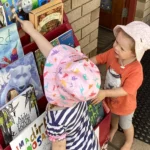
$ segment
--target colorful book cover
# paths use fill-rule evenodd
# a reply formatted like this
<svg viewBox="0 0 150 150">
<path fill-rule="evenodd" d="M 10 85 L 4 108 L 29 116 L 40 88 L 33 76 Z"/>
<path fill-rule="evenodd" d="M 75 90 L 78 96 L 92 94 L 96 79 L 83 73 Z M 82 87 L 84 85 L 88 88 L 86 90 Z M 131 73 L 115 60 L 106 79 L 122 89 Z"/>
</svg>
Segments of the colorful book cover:
<svg viewBox="0 0 150 150">
<path fill-rule="evenodd" d="M 63 23 L 63 4 L 61 0 L 56 0 L 51 2 L 50 2 L 36 9 L 31 11 L 29 14 L 29 19 L 33 24 L 36 30 L 37 29 L 41 34 L 45 34 L 50 31 L 56 28 L 61 24 Z"/>
<path fill-rule="evenodd" d="M 19 94 L 25 90 L 29 85 L 32 85 L 34 88 L 36 94 L 37 100 L 41 98 L 43 96 L 43 92 L 38 73 L 35 61 L 34 56 L 32 52 L 31 52 L 19 59 L 13 63 L 4 68 L 0 70 L 0 91 L 1 95 L 0 96 L 0 107 L 1 107 L 9 101 L 7 97 L 10 90 L 11 91 L 12 89 L 17 91 Z"/>
<path fill-rule="evenodd" d="M 91 101 L 89 101 L 87 102 L 88 106 L 88 113 L 90 120 L 91 123 L 94 128 L 100 121 L 101 123 L 101 121 L 104 117 L 104 110 L 102 104 L 102 102 L 99 103 L 95 105 L 91 104 Z"/>
<path fill-rule="evenodd" d="M 74 47 L 74 43 L 75 45 L 74 40 L 73 33 L 72 29 L 71 29 L 67 31 L 62 34 L 56 38 L 49 42 L 54 46 L 61 44 L 64 44 L 69 46 Z"/>
<path fill-rule="evenodd" d="M 26 90 L 3 106 L 0 111 L 0 127 L 2 131 L 5 142 L 7 144 L 13 140 L 20 132 L 39 116 L 39 112 L 38 108 L 35 94 L 34 89 L 33 87 L 28 87 Z"/>
<path fill-rule="evenodd" d="M 24 55 L 22 47 L 18 33 L 17 27 L 15 23 L 13 24 L 12 24 L 0 29 L 0 69 L 7 66 L 9 64 L 15 61 L 19 58 L 24 56 Z"/>
<path fill-rule="evenodd" d="M 71 28 L 70 30 L 69 30 L 61 35 L 59 37 L 58 35 L 58 40 L 60 44 L 64 44 L 72 47 L 76 46 L 73 44 L 75 44 L 74 41 L 73 32 Z"/>
<path fill-rule="evenodd" d="M 40 76 L 41 75 L 43 74 L 43 72 L 46 59 L 39 49 L 35 51 L 35 58 L 38 70 Z"/>
<path fill-rule="evenodd" d="M 53 40 L 49 42 L 55 47 L 56 45 L 63 44 L 68 45 L 72 47 L 74 47 L 74 40 L 73 33 L 72 29 L 71 29 L 67 31 L 56 38 Z M 35 51 L 35 58 L 39 74 L 40 75 L 44 74 L 43 73 L 43 71 L 46 59 L 40 51 L 39 49 Z"/>
<path fill-rule="evenodd" d="M 20 18 L 24 20 L 28 20 L 29 19 L 29 15 L 28 13 L 32 10 L 38 7 L 39 6 L 38 1 L 39 0 L 1 0 L 2 5 L 3 5 L 6 17 L 7 23 L 7 24 L 11 24 L 15 22 L 16 22 L 15 16 L 17 15 Z"/>
<path fill-rule="evenodd" d="M 46 114 L 45 112 L 35 120 L 19 134 L 10 144 L 12 150 L 43 150 L 52 150 L 52 144 L 49 140 L 46 134 Z"/>
<path fill-rule="evenodd" d="M 0 28 L 2 28 L 6 26 L 7 26 L 6 17 L 4 11 L 3 6 L 0 6 Z"/>
</svg>

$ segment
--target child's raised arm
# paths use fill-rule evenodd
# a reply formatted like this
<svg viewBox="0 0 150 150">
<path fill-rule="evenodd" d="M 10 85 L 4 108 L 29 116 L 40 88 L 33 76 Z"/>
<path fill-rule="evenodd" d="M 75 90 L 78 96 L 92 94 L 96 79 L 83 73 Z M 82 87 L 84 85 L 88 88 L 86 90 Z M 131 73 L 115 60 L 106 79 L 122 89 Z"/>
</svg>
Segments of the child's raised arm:
<svg viewBox="0 0 150 150">
<path fill-rule="evenodd" d="M 22 28 L 26 33 L 30 35 L 33 40 L 34 40 L 38 47 L 45 57 L 47 57 L 53 47 L 47 39 L 34 28 L 33 24 L 29 21 L 25 20 L 26 21 L 19 19 L 21 18 L 16 17 L 17 21 L 20 22 Z"/>
</svg>

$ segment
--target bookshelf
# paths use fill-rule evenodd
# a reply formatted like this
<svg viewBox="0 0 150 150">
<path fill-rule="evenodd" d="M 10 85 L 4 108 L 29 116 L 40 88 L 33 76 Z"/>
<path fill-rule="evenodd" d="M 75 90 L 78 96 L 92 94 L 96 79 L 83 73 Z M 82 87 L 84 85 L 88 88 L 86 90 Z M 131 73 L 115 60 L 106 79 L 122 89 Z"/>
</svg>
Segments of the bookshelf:
<svg viewBox="0 0 150 150">
<path fill-rule="evenodd" d="M 108 139 L 109 127 L 111 118 L 111 114 L 105 111 L 105 118 L 95 127 L 95 131 L 98 127 L 100 129 L 99 132 L 100 139 L 99 142 L 101 146 L 102 146 L 104 142 Z M 50 41 L 72 28 L 68 21 L 68 19 L 65 13 L 64 12 L 64 17 L 63 24 L 59 26 L 55 29 L 51 31 L 44 35 L 49 41 Z M 26 34 L 24 34 L 21 38 L 21 42 L 23 47 L 24 53 L 25 54 L 30 53 L 28 52 L 33 52 L 38 49 L 37 44 L 36 46 L 35 42 L 30 42 L 30 36 Z M 44 95 L 42 98 L 37 101 L 40 114 L 42 114 L 45 110 L 47 103 L 46 97 Z M 7 147 L 4 143 L 4 139 L 3 139 L 1 131 L 0 132 L 0 150 L 11 150 L 10 146 L 8 145 Z M 75 46 L 75 47 L 79 46 L 79 42 L 74 34 Z M 43 76 L 40 76 L 40 78 L 42 86 L 43 86 Z"/>
</svg>

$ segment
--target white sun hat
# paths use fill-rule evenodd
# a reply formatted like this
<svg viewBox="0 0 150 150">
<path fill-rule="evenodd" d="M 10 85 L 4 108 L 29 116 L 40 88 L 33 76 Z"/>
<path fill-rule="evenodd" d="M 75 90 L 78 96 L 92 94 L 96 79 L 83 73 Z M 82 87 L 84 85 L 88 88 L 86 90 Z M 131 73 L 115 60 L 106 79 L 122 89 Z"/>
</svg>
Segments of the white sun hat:
<svg viewBox="0 0 150 150">
<path fill-rule="evenodd" d="M 138 61 L 141 61 L 142 58 L 145 52 L 145 51 L 150 49 L 150 26 L 145 23 L 141 21 L 134 21 L 126 25 L 119 25 L 115 26 L 115 28 L 113 30 L 115 36 L 117 36 L 118 33 L 120 28 L 131 37 L 134 39 L 135 43 L 135 51 L 136 57 Z"/>
</svg>

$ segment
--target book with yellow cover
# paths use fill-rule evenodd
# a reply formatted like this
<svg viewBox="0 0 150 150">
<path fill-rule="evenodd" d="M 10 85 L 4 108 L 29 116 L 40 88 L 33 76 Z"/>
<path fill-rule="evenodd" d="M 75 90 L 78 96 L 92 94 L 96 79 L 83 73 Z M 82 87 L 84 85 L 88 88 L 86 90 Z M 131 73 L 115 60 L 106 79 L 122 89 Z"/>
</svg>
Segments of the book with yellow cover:
<svg viewBox="0 0 150 150">
<path fill-rule="evenodd" d="M 61 0 L 56 0 L 52 1 L 36 9 L 35 9 L 29 13 L 29 19 L 34 25 L 35 29 L 37 29 L 40 33 L 44 34 L 54 29 L 58 26 L 63 23 L 63 4 Z"/>
</svg>

